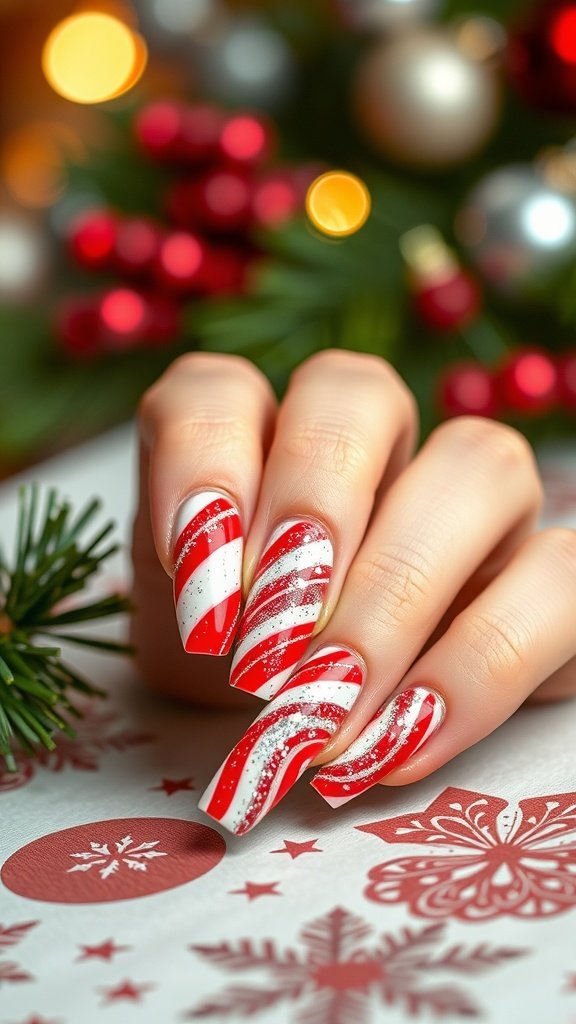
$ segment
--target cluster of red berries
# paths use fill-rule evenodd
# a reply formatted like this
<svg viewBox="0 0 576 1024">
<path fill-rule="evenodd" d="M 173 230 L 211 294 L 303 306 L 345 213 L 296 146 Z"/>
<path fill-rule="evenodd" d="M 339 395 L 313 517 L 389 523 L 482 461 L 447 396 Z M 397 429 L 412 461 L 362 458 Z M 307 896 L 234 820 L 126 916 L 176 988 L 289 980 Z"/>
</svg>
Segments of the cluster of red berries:
<svg viewBox="0 0 576 1024">
<path fill-rule="evenodd" d="M 557 356 L 541 349 L 525 348 L 512 354 L 498 367 L 490 369 L 473 362 L 457 364 L 446 371 L 441 379 L 438 394 L 440 410 L 444 416 L 467 414 L 494 417 L 516 414 L 533 416 L 561 410 L 576 411 L 576 351 Z"/>
<path fill-rule="evenodd" d="M 245 112 L 225 112 L 215 106 L 202 104 L 189 106 L 173 101 L 161 101 L 145 107 L 134 120 L 134 133 L 140 149 L 148 158 L 169 168 L 171 181 L 163 198 L 165 221 L 161 223 L 144 216 L 125 216 L 105 208 L 84 212 L 71 223 L 68 234 L 69 252 L 83 269 L 120 276 L 121 282 L 98 294 L 65 302 L 59 316 L 58 334 L 64 348 L 77 356 L 87 356 L 106 351 L 169 343 L 179 335 L 182 305 L 195 296 L 210 297 L 239 294 L 246 288 L 250 267 L 259 254 L 253 240 L 255 228 L 280 226 L 303 208 L 306 189 L 319 170 L 309 165 L 294 168 L 272 165 L 276 149 L 275 127 L 263 116 Z"/>
</svg>

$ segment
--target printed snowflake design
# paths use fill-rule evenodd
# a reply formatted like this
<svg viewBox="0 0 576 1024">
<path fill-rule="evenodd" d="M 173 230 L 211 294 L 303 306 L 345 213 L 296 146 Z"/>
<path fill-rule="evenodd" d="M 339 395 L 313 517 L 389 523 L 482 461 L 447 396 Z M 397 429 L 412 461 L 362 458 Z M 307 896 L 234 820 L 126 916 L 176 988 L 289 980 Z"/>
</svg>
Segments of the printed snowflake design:
<svg viewBox="0 0 576 1024">
<path fill-rule="evenodd" d="M 38 921 L 31 921 L 8 926 L 0 925 L 0 958 L 7 949 L 17 944 L 25 938 L 29 931 L 37 925 Z M 0 984 L 10 982 L 22 982 L 34 980 L 33 976 L 17 963 L 0 959 Z"/>
<path fill-rule="evenodd" d="M 338 906 L 332 911 L 310 923 L 301 933 L 303 952 L 290 948 L 280 951 L 270 938 L 258 943 L 250 939 L 210 946 L 191 946 L 192 950 L 212 963 L 232 972 L 266 971 L 270 979 L 266 987 L 234 985 L 208 1001 L 188 1011 L 184 1018 L 189 1020 L 214 1017 L 250 1017 L 286 1002 L 296 1004 L 293 1020 L 305 1024 L 360 1024 L 373 1019 L 374 1000 L 401 1007 L 412 1017 L 427 1011 L 444 1017 L 467 1017 L 480 1015 L 478 1008 L 461 988 L 448 984 L 427 986 L 427 973 L 477 975 L 529 951 L 509 948 L 490 948 L 484 943 L 468 950 L 459 945 L 437 952 L 445 927 L 444 922 L 428 925 L 419 930 L 404 927 L 397 937 L 386 932 L 366 946 L 365 942 L 375 930 L 361 918 Z"/>
<path fill-rule="evenodd" d="M 93 867 L 98 869 L 96 873 L 104 880 L 115 874 L 124 866 L 130 870 L 144 872 L 148 870 L 147 862 L 155 858 L 168 856 L 167 853 L 154 849 L 158 844 L 159 840 L 134 844 L 133 838 L 129 835 L 118 841 L 108 843 L 90 842 L 90 851 L 69 854 L 73 858 L 82 861 L 67 869 L 67 873 L 91 871 Z M 116 848 L 111 853 L 110 846 Z"/>
<path fill-rule="evenodd" d="M 368 899 L 382 904 L 405 903 L 413 914 L 426 918 L 453 917 L 472 922 L 484 921 L 505 914 L 526 919 L 551 917 L 576 907 L 576 793 L 566 793 L 521 800 L 513 813 L 506 800 L 450 786 L 434 800 L 424 812 L 403 815 L 357 827 L 361 831 L 374 834 L 388 843 L 414 843 L 443 848 L 440 852 L 404 856 L 375 866 L 368 874 L 369 884 L 365 892 Z"/>
</svg>

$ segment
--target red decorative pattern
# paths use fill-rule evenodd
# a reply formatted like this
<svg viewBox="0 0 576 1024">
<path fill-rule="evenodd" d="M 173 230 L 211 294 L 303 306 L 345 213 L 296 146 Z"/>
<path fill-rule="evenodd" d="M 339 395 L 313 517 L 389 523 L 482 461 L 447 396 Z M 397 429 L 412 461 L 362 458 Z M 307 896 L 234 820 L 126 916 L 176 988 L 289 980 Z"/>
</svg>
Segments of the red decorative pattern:
<svg viewBox="0 0 576 1024">
<path fill-rule="evenodd" d="M 576 793 L 565 793 L 522 800 L 513 812 L 506 800 L 449 786 L 422 812 L 415 812 L 358 826 L 359 831 L 371 833 L 389 843 L 423 844 L 428 848 L 425 854 L 404 856 L 375 866 L 368 874 L 369 884 L 365 892 L 368 899 L 381 904 L 405 903 L 413 914 L 426 918 L 455 917 L 463 921 L 480 922 L 506 915 L 528 919 L 546 918 L 566 912 L 576 906 Z"/>
<path fill-rule="evenodd" d="M 5 886 L 13 892 L 26 898 L 62 904 L 88 904 L 137 898 L 164 891 L 195 880 L 214 868 L 223 857 L 226 847 L 223 838 L 212 829 L 204 825 L 175 818 L 150 817 L 104 820 L 76 826 L 46 835 L 28 844 L 9 857 L 3 866 L 0 876 Z"/>
<path fill-rule="evenodd" d="M 8 926 L 0 925 L 0 958 L 6 950 L 21 942 L 38 923 L 37 921 L 31 921 Z M 9 983 L 33 981 L 35 977 L 15 962 L 0 959 L 0 986 L 4 983 Z"/>
<path fill-rule="evenodd" d="M 285 1013 L 275 1018 L 317 1024 L 362 1024 L 381 1018 L 376 1003 L 397 1007 L 410 1017 L 433 1013 L 440 1018 L 477 1016 L 480 1011 L 462 988 L 445 982 L 428 985 L 428 977 L 437 978 L 439 974 L 476 976 L 527 952 L 521 949 L 491 948 L 484 942 L 470 949 L 458 944 L 441 951 L 437 948 L 444 938 L 444 924 L 436 923 L 419 929 L 403 928 L 398 935 L 387 933 L 367 941 L 373 934 L 373 928 L 361 918 L 337 906 L 332 911 L 308 924 L 300 934 L 302 950 L 290 947 L 280 951 L 273 940 L 244 939 L 212 945 L 194 945 L 190 948 L 205 960 L 233 973 L 264 971 L 268 980 L 265 987 L 257 987 L 251 980 L 248 984 L 230 986 L 214 997 L 188 1011 L 185 1019 L 248 1017 L 289 1004 L 294 1005 L 295 1015 L 291 1019 Z"/>
<path fill-rule="evenodd" d="M 281 896 L 283 893 L 276 891 L 280 882 L 264 883 L 255 883 L 248 881 L 244 883 L 244 888 L 230 891 L 230 894 L 239 895 L 246 895 L 249 902 L 266 895 Z"/>
<path fill-rule="evenodd" d="M 96 959 L 110 962 L 116 954 L 131 950 L 131 946 L 116 944 L 112 938 L 97 945 L 80 945 L 81 952 L 76 961 L 83 961 L 91 959 Z"/>
<path fill-rule="evenodd" d="M 104 1005 L 122 1000 L 132 1002 L 141 1002 L 143 995 L 155 987 L 154 985 L 147 983 L 136 983 L 126 980 L 114 987 L 101 987 L 100 990 L 102 992 Z"/>
<path fill-rule="evenodd" d="M 324 851 L 316 847 L 317 839 L 307 841 L 299 842 L 284 840 L 284 847 L 269 852 L 277 854 L 287 853 L 293 861 L 300 856 L 307 853 L 320 853 Z"/>
<path fill-rule="evenodd" d="M 194 791 L 193 779 L 189 777 L 177 780 L 163 778 L 161 782 L 158 786 L 150 787 L 150 791 L 159 791 L 164 793 L 169 797 L 173 795 L 174 793 L 183 791 L 187 792 Z"/>
</svg>

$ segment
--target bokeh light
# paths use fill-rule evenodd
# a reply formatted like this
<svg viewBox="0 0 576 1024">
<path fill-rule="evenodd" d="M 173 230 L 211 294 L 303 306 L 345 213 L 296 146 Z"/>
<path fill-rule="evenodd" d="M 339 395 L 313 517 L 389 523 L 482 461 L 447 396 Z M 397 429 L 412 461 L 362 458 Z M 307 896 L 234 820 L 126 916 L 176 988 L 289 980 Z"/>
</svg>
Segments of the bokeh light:
<svg viewBox="0 0 576 1024">
<path fill-rule="evenodd" d="M 59 122 L 41 121 L 27 124 L 9 134 L 3 147 L 1 165 L 5 184 L 12 197 L 25 206 L 36 208 L 50 206 L 63 194 L 67 181 L 66 160 L 71 157 L 75 159 L 82 157 L 84 148 L 78 135 L 67 125 Z"/>
<path fill-rule="evenodd" d="M 553 22 L 551 33 L 551 39 L 552 47 L 560 58 L 566 62 L 572 64 L 576 64 L 576 5 L 572 5 L 561 11 Z"/>
<path fill-rule="evenodd" d="M 334 237 L 344 237 L 355 233 L 364 225 L 370 213 L 371 207 L 370 194 L 365 184 L 353 174 L 342 171 L 329 171 L 317 178 L 309 187 L 306 198 L 306 210 L 312 224 L 324 234 Z"/>
<path fill-rule="evenodd" d="M 95 11 L 76 14 L 59 23 L 50 34 L 44 46 L 42 57 L 42 64 L 45 76 L 54 90 L 65 98 L 75 102 L 88 104 L 102 102 L 117 97 L 133 86 L 143 72 L 147 57 L 146 46 L 141 37 L 118 19 L 106 13 Z"/>
</svg>

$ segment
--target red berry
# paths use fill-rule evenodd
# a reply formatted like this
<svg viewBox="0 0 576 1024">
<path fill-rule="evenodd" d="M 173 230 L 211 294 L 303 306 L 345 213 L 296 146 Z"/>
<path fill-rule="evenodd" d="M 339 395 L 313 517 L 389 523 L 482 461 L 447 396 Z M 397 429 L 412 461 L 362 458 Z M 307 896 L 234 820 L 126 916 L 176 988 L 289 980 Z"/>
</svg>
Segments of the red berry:
<svg viewBox="0 0 576 1024">
<path fill-rule="evenodd" d="M 196 202 L 195 213 L 199 224 L 207 230 L 217 232 L 236 232 L 245 230 L 251 222 L 251 190 L 245 175 L 233 169 L 216 169 L 208 172 L 197 181 L 194 188 L 194 194 Z"/>
<path fill-rule="evenodd" d="M 114 261 L 119 272 L 131 276 L 142 276 L 149 272 L 156 260 L 161 240 L 161 232 L 159 227 L 148 219 L 135 217 L 122 220 L 118 226 L 115 246 Z"/>
<path fill-rule="evenodd" d="M 559 393 L 562 405 L 567 409 L 571 411 L 576 410 L 576 352 L 572 352 L 564 355 L 557 361 L 557 366 L 559 381 Z"/>
<path fill-rule="evenodd" d="M 478 364 L 470 362 L 458 364 L 449 368 L 444 374 L 440 381 L 438 396 L 442 413 L 448 417 L 462 415 L 495 416 L 499 410 L 498 396 L 496 383 L 490 371 Z"/>
<path fill-rule="evenodd" d="M 202 280 L 203 291 L 208 295 L 233 294 L 242 293 L 245 289 L 251 258 L 247 252 L 230 246 L 210 246 L 208 251 L 207 258 Z"/>
<path fill-rule="evenodd" d="M 161 283 L 178 292 L 192 292 L 201 290 L 206 260 L 206 246 L 202 239 L 190 232 L 178 231 L 169 234 L 165 237 L 160 246 L 156 268 L 157 277 Z"/>
<path fill-rule="evenodd" d="M 176 340 L 181 330 L 181 319 L 179 307 L 171 296 L 158 293 L 148 296 L 149 311 L 150 315 L 147 333 L 147 340 L 154 345 L 166 344 Z"/>
<path fill-rule="evenodd" d="M 272 125 L 262 117 L 251 114 L 235 114 L 228 118 L 223 127 L 220 136 L 220 148 L 223 155 L 226 159 L 246 166 L 254 166 L 262 163 L 271 156 L 274 148 L 274 137 Z"/>
<path fill-rule="evenodd" d="M 303 205 L 301 197 L 290 172 L 285 170 L 277 170 L 262 174 L 252 187 L 252 209 L 254 220 L 259 224 L 265 227 L 278 227 L 293 217 Z"/>
<path fill-rule="evenodd" d="M 199 104 L 184 109 L 181 116 L 179 134 L 177 145 L 178 155 L 182 162 L 194 164 L 217 158 L 224 116 L 217 108 L 207 105 Z"/>
<path fill-rule="evenodd" d="M 162 161 L 172 161 L 178 154 L 178 150 L 181 134 L 184 109 L 180 103 L 173 101 L 159 101 L 144 108 L 137 116 L 134 123 L 135 134 L 140 145 L 150 157 Z"/>
<path fill-rule="evenodd" d="M 118 224 L 117 218 L 109 211 L 102 209 L 83 212 L 72 221 L 68 234 L 68 242 L 70 251 L 74 258 L 83 268 L 91 270 L 101 270 L 110 266 L 115 248 Z"/>
<path fill-rule="evenodd" d="M 102 296 L 98 307 L 100 334 L 107 348 L 118 350 L 136 348 L 146 337 L 149 321 L 149 309 L 145 298 L 132 288 L 116 288 L 109 291 Z"/>
<path fill-rule="evenodd" d="M 556 405 L 558 398 L 558 372 L 553 359 L 549 353 L 536 349 L 523 350 L 511 356 L 498 370 L 498 388 L 502 401 L 509 409 L 522 413 L 538 414 L 548 411 Z"/>
<path fill-rule="evenodd" d="M 89 359 L 101 354 L 103 346 L 99 333 L 99 322 L 97 301 L 92 297 L 66 299 L 58 311 L 56 318 L 56 334 L 59 345 L 70 355 L 79 359 Z"/>
<path fill-rule="evenodd" d="M 447 279 L 431 283 L 415 290 L 414 297 L 415 310 L 422 321 L 430 328 L 440 331 L 453 331 L 465 326 L 476 318 L 480 309 L 481 301 L 480 289 L 475 279 L 463 270 L 458 270 Z"/>
</svg>

